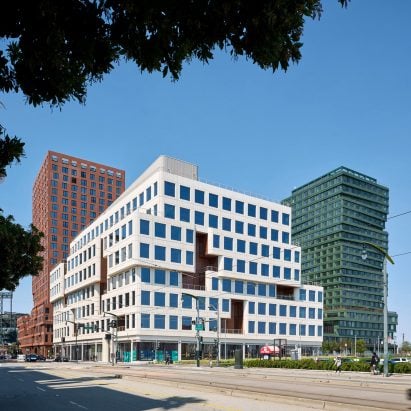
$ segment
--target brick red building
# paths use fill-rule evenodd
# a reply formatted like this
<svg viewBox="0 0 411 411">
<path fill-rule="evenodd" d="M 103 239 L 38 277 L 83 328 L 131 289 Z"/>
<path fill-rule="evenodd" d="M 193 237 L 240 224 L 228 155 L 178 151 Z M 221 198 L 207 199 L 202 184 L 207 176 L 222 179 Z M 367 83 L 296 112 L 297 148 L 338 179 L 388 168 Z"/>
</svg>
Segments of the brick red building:
<svg viewBox="0 0 411 411">
<path fill-rule="evenodd" d="M 125 171 L 113 167 L 73 157 L 65 154 L 49 151 L 46 156 L 34 183 L 32 197 L 33 224 L 44 233 L 43 243 L 44 249 L 43 255 L 44 261 L 43 269 L 38 276 L 32 278 L 33 308 L 30 315 L 20 317 L 17 322 L 19 344 L 23 353 L 30 352 L 41 354 L 47 356 L 51 354 L 53 329 L 52 331 L 53 316 L 49 288 L 49 274 L 52 268 L 68 256 L 70 241 L 87 226 L 125 191 Z"/>
</svg>

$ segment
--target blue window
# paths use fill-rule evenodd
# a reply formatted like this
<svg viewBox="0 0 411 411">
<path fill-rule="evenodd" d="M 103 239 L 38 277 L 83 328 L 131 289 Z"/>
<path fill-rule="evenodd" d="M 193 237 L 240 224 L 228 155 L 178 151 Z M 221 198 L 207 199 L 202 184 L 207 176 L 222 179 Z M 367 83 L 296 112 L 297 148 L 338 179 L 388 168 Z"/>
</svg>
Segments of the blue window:
<svg viewBox="0 0 411 411">
<path fill-rule="evenodd" d="M 166 248 L 162 246 L 155 245 L 155 250 L 154 255 L 155 253 L 154 257 L 156 260 L 165 261 L 166 255 Z"/>
<path fill-rule="evenodd" d="M 190 188 L 186 186 L 181 185 L 180 188 L 180 199 L 190 201 Z"/>
<path fill-rule="evenodd" d="M 253 255 L 257 255 L 257 243 L 253 242 L 250 242 L 249 247 L 249 253 Z"/>
<path fill-rule="evenodd" d="M 146 190 L 146 201 L 149 201 L 151 198 L 151 187 L 148 187 Z"/>
<path fill-rule="evenodd" d="M 237 260 L 237 272 L 244 273 L 245 273 L 245 260 Z"/>
<path fill-rule="evenodd" d="M 187 309 L 191 309 L 193 306 L 193 301 L 194 299 L 190 296 L 183 296 L 182 301 L 182 308 Z"/>
<path fill-rule="evenodd" d="M 204 225 L 204 213 L 199 211 L 195 211 L 195 224 L 198 225 Z"/>
<path fill-rule="evenodd" d="M 209 227 L 214 228 L 218 228 L 218 216 L 211 214 L 209 216 Z"/>
<path fill-rule="evenodd" d="M 315 319 L 315 308 L 309 308 L 309 319 Z"/>
<path fill-rule="evenodd" d="M 156 269 L 154 273 L 154 283 L 157 284 L 165 284 L 166 282 L 166 275 L 165 270 L 157 269 Z"/>
<path fill-rule="evenodd" d="M 180 263 L 181 263 L 181 250 L 179 249 L 171 248 L 171 262 Z"/>
<path fill-rule="evenodd" d="M 224 257 L 224 270 L 232 271 L 233 263 L 233 259 L 231 258 Z"/>
<path fill-rule="evenodd" d="M 219 306 L 219 302 L 218 298 L 209 298 L 209 302 L 210 310 L 213 311 L 218 310 Z"/>
<path fill-rule="evenodd" d="M 299 307 L 299 318 L 306 318 L 306 307 Z"/>
<path fill-rule="evenodd" d="M 265 334 L 266 330 L 266 323 L 264 322 L 259 321 L 258 324 L 258 333 L 261 334 Z"/>
<path fill-rule="evenodd" d="M 155 236 L 161 238 L 165 238 L 166 236 L 166 225 L 161 223 L 157 223 L 156 221 L 155 226 Z"/>
<path fill-rule="evenodd" d="M 261 275 L 263 276 L 267 276 L 268 278 L 269 274 L 269 265 L 264 263 L 262 264 L 261 265 Z"/>
<path fill-rule="evenodd" d="M 292 335 L 296 335 L 296 324 L 290 324 L 289 327 L 289 334 Z"/>
<path fill-rule="evenodd" d="M 140 243 L 140 257 L 145 258 L 149 258 L 149 244 L 144 243 Z"/>
<path fill-rule="evenodd" d="M 223 299 L 222 302 L 222 311 L 225 312 L 229 312 L 230 310 L 230 300 L 228 299 Z"/>
<path fill-rule="evenodd" d="M 262 245 L 261 246 L 261 255 L 264 257 L 269 257 L 269 246 L 264 244 Z"/>
<path fill-rule="evenodd" d="M 158 192 L 158 184 L 156 181 L 154 184 L 153 191 L 153 195 L 154 197 L 157 196 Z"/>
<path fill-rule="evenodd" d="M 216 332 L 217 330 L 217 320 L 213 319 L 210 319 L 209 322 L 209 331 L 213 331 Z"/>
<path fill-rule="evenodd" d="M 141 219 L 140 222 L 140 234 L 149 235 L 149 225 L 150 225 L 149 221 Z"/>
<path fill-rule="evenodd" d="M 224 237 L 224 249 L 227 250 L 231 250 L 232 252 L 233 248 L 233 239 L 230 237 Z"/>
<path fill-rule="evenodd" d="M 154 295 L 154 305 L 156 306 L 160 306 L 164 307 L 165 305 L 165 293 L 161 292 L 155 292 Z"/>
<path fill-rule="evenodd" d="M 288 244 L 289 244 L 290 238 L 288 237 L 290 237 L 288 232 L 282 232 L 282 242 Z"/>
<path fill-rule="evenodd" d="M 255 333 L 255 321 L 249 321 L 248 324 L 248 333 Z"/>
<path fill-rule="evenodd" d="M 315 326 L 313 325 L 309 325 L 309 336 L 315 336 Z"/>
<path fill-rule="evenodd" d="M 318 311 L 317 318 L 321 320 L 323 317 L 323 310 L 319 308 L 317 311 Z"/>
<path fill-rule="evenodd" d="M 291 250 L 287 249 L 284 249 L 284 260 L 287 261 L 291 261 Z"/>
<path fill-rule="evenodd" d="M 274 229 L 271 229 L 271 241 L 278 241 L 278 232 L 279 234 L 278 230 Z"/>
<path fill-rule="evenodd" d="M 231 292 L 231 280 L 229 279 L 223 279 L 222 282 L 222 290 L 225 292 Z"/>
<path fill-rule="evenodd" d="M 269 304 L 269 315 L 272 316 L 276 316 L 276 304 Z"/>
<path fill-rule="evenodd" d="M 216 234 L 214 234 L 213 237 L 213 248 L 219 248 L 220 246 L 220 236 Z"/>
<path fill-rule="evenodd" d="M 209 194 L 209 206 L 217 208 L 218 206 L 218 196 L 214 194 L 210 193 Z"/>
<path fill-rule="evenodd" d="M 278 211 L 272 210 L 271 211 L 271 220 L 272 222 L 276 222 L 278 223 L 279 214 Z"/>
<path fill-rule="evenodd" d="M 255 262 L 249 262 L 249 274 L 253 274 L 255 275 L 257 274 L 257 270 L 258 264 Z"/>
<path fill-rule="evenodd" d="M 165 329 L 165 315 L 155 314 L 154 317 L 154 328 L 157 329 Z"/>
<path fill-rule="evenodd" d="M 279 307 L 279 315 L 281 316 L 285 316 L 283 317 L 287 316 L 287 306 L 282 304 L 280 304 Z"/>
<path fill-rule="evenodd" d="M 235 232 L 239 234 L 243 234 L 244 230 L 244 223 L 240 221 L 237 221 L 236 219 L 235 224 Z"/>
<path fill-rule="evenodd" d="M 141 281 L 145 283 L 150 283 L 151 279 L 150 278 L 151 276 L 150 269 L 145 267 L 142 267 L 141 270 Z"/>
<path fill-rule="evenodd" d="M 250 236 L 254 236 L 255 238 L 256 234 L 256 225 L 252 224 L 248 224 L 248 235 Z"/>
<path fill-rule="evenodd" d="M 248 204 L 248 216 L 251 217 L 256 217 L 256 206 L 252 204 Z"/>
<path fill-rule="evenodd" d="M 275 297 L 276 295 L 275 285 L 271 284 L 269 284 L 269 297 Z"/>
<path fill-rule="evenodd" d="M 281 249 L 278 247 L 273 247 L 273 258 L 278 259 L 280 259 Z"/>
<path fill-rule="evenodd" d="M 144 203 L 144 192 L 143 192 L 139 194 L 139 200 L 140 208 Z"/>
<path fill-rule="evenodd" d="M 170 204 L 167 204 L 167 202 L 164 206 L 164 215 L 166 218 L 175 219 L 175 206 Z"/>
<path fill-rule="evenodd" d="M 171 226 L 171 238 L 172 240 L 181 241 L 181 228 L 176 226 Z"/>
<path fill-rule="evenodd" d="M 269 322 L 269 334 L 276 334 L 276 323 L 272 322 Z"/>
<path fill-rule="evenodd" d="M 171 182 L 165 181 L 164 184 L 164 191 L 165 195 L 173 197 L 175 197 L 175 184 Z"/>
<path fill-rule="evenodd" d="M 236 213 L 240 214 L 244 214 L 244 203 L 241 201 L 236 200 L 235 203 L 235 209 Z"/>
<path fill-rule="evenodd" d="M 322 302 L 323 300 L 323 294 L 320 290 L 318 293 L 318 302 Z"/>
<path fill-rule="evenodd" d="M 143 314 L 142 312 L 141 317 L 141 328 L 150 328 L 150 314 Z"/>
<path fill-rule="evenodd" d="M 265 297 L 267 293 L 267 291 L 266 284 L 259 283 L 258 286 L 258 294 L 259 296 L 263 296 Z"/>
<path fill-rule="evenodd" d="M 282 224 L 285 225 L 289 225 L 289 216 L 290 218 L 289 214 L 285 213 L 282 213 Z"/>
<path fill-rule="evenodd" d="M 237 242 L 237 252 L 245 253 L 245 249 L 246 245 L 245 241 L 243 240 L 238 239 Z"/>
<path fill-rule="evenodd" d="M 180 207 L 180 221 L 186 222 L 190 222 L 190 210 L 186 208 Z"/>
<path fill-rule="evenodd" d="M 178 294 L 172 293 L 170 293 L 169 298 L 169 306 L 172 307 L 178 307 Z"/>
<path fill-rule="evenodd" d="M 172 329 L 177 330 L 178 328 L 178 316 L 172 315 L 170 315 L 169 318 L 169 329 Z"/>
<path fill-rule="evenodd" d="M 218 291 L 218 282 L 219 284 L 218 278 L 214 277 L 212 279 L 212 290 L 214 291 Z"/>
<path fill-rule="evenodd" d="M 249 314 L 255 314 L 255 302 L 250 301 L 248 304 L 248 305 L 249 311 L 248 309 Z"/>
<path fill-rule="evenodd" d="M 309 301 L 315 302 L 315 291 L 313 290 L 309 290 Z"/>
<path fill-rule="evenodd" d="M 287 267 L 284 267 L 284 279 L 290 280 L 291 278 L 291 269 Z"/>
<path fill-rule="evenodd" d="M 230 211 L 231 211 L 231 199 L 226 197 L 223 197 L 223 202 L 222 207 L 223 205 L 223 210 Z"/>
<path fill-rule="evenodd" d="M 280 278 L 281 271 L 281 267 L 279 266 L 274 266 L 272 267 L 273 271 L 273 277 L 276 278 Z"/>
<path fill-rule="evenodd" d="M 296 306 L 290 306 L 289 309 L 289 313 L 290 317 L 296 317 L 296 311 L 297 313 Z"/>
<path fill-rule="evenodd" d="M 268 212 L 267 208 L 263 207 L 260 207 L 260 219 L 267 220 Z"/>
<path fill-rule="evenodd" d="M 295 281 L 299 281 L 300 277 L 300 270 L 298 269 L 294 269 L 294 279 Z"/>
<path fill-rule="evenodd" d="M 300 289 L 299 294 L 299 299 L 302 301 L 306 301 L 306 290 L 304 289 Z"/>
<path fill-rule="evenodd" d="M 182 325 L 182 330 L 191 330 L 192 328 L 192 318 L 187 316 L 183 316 L 182 318 L 182 322 L 181 327 Z"/>
<path fill-rule="evenodd" d="M 261 226 L 260 227 L 260 238 L 267 239 L 267 227 Z"/>
<path fill-rule="evenodd" d="M 255 295 L 255 291 L 256 287 L 255 283 L 247 282 L 247 294 L 250 295 Z"/>
<path fill-rule="evenodd" d="M 193 252 L 191 251 L 186 251 L 186 264 L 189 265 L 193 265 Z"/>
<path fill-rule="evenodd" d="M 318 326 L 317 328 L 318 332 L 317 330 L 317 334 L 320 338 L 322 336 L 322 332 L 323 328 L 322 326 Z"/>
<path fill-rule="evenodd" d="M 195 189 L 195 202 L 199 204 L 204 204 L 204 191 Z"/>
<path fill-rule="evenodd" d="M 243 281 L 237 280 L 235 280 L 235 293 L 243 294 L 244 292 L 244 285 Z"/>
<path fill-rule="evenodd" d="M 148 291 L 143 291 L 145 290 L 141 291 L 141 305 L 150 305 L 150 292 Z"/>
<path fill-rule="evenodd" d="M 265 315 L 266 313 L 266 303 L 259 302 L 258 305 L 258 314 L 261 315 Z"/>
<path fill-rule="evenodd" d="M 301 336 L 305 336 L 306 334 L 306 325 L 302 324 L 301 323 L 299 328 L 300 334 Z"/>
<path fill-rule="evenodd" d="M 193 243 L 194 239 L 194 231 L 191 229 L 186 229 L 186 242 L 189 243 Z"/>
<path fill-rule="evenodd" d="M 285 323 L 280 323 L 279 327 L 279 331 L 280 335 L 286 335 L 286 330 L 287 324 Z"/>
<path fill-rule="evenodd" d="M 298 263 L 299 261 L 300 263 L 300 253 L 299 251 L 295 251 L 294 256 L 294 261 Z"/>
<path fill-rule="evenodd" d="M 223 216 L 222 223 L 222 229 L 226 231 L 231 231 L 231 219 L 228 218 L 224 218 Z"/>
</svg>

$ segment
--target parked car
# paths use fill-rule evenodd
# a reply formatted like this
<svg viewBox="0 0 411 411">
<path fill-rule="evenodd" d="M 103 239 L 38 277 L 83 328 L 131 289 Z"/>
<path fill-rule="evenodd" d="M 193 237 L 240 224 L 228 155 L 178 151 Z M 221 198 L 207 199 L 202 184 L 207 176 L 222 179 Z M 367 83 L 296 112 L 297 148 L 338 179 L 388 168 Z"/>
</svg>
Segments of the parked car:
<svg viewBox="0 0 411 411">
<path fill-rule="evenodd" d="M 26 356 L 23 354 L 18 354 L 17 357 L 17 361 L 25 361 Z"/>
<path fill-rule="evenodd" d="M 38 356 L 35 354 L 30 354 L 26 355 L 25 361 L 28 362 L 36 362 L 38 360 Z"/>
<path fill-rule="evenodd" d="M 398 357 L 394 358 L 391 358 L 389 361 L 389 363 L 394 364 L 398 363 L 402 363 L 409 362 L 407 358 L 403 357 Z"/>
<path fill-rule="evenodd" d="M 56 356 L 54 360 L 56 362 L 68 362 L 68 358 L 67 357 L 57 356 Z"/>
<path fill-rule="evenodd" d="M 37 355 L 37 360 L 40 361 L 46 361 L 46 357 L 42 355 Z"/>
</svg>

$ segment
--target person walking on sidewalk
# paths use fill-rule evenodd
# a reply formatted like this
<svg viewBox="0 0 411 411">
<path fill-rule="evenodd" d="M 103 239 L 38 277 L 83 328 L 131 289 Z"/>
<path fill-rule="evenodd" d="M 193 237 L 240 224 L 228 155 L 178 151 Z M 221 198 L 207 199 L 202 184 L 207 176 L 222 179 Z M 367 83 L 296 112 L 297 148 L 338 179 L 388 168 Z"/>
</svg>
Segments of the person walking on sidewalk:
<svg viewBox="0 0 411 411">
<path fill-rule="evenodd" d="M 373 351 L 372 357 L 370 363 L 370 373 L 374 375 L 378 373 L 377 366 L 379 362 L 379 358 L 375 351 L 374 353 Z"/>
<path fill-rule="evenodd" d="M 336 371 L 334 372 L 338 373 L 337 372 L 341 373 L 341 371 L 342 361 L 341 356 L 337 356 L 334 360 L 334 366 L 336 367 Z"/>
</svg>

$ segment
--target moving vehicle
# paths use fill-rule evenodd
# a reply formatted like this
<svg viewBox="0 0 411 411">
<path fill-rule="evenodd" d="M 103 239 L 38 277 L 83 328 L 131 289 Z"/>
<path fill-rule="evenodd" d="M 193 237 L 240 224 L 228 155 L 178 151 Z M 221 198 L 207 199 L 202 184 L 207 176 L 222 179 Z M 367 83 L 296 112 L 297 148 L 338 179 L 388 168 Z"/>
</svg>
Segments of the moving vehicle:
<svg viewBox="0 0 411 411">
<path fill-rule="evenodd" d="M 26 355 L 25 361 L 28 362 L 36 362 L 38 360 L 38 356 L 35 354 L 30 354 Z"/>
</svg>

